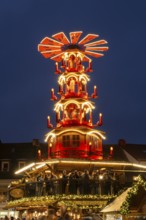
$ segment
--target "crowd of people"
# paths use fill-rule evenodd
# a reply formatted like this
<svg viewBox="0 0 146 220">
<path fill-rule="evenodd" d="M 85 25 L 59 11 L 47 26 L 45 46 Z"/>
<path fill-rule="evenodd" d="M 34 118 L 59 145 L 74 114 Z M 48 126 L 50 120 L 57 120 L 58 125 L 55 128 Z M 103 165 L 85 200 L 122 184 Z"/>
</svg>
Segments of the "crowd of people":
<svg viewBox="0 0 146 220">
<path fill-rule="evenodd" d="M 101 171 L 97 170 L 93 170 L 91 174 L 87 169 L 83 171 L 81 171 L 75 170 L 71 172 L 66 172 L 68 171 L 64 170 L 58 175 L 50 171 L 46 172 L 42 172 L 37 175 L 30 177 L 23 178 L 21 182 L 23 183 L 24 195 L 25 197 L 38 196 L 42 196 L 60 194 L 76 194 L 78 195 L 93 194 L 105 195 L 116 194 L 121 187 L 122 187 L 122 183 L 118 178 L 117 174 L 108 170 Z"/>
</svg>

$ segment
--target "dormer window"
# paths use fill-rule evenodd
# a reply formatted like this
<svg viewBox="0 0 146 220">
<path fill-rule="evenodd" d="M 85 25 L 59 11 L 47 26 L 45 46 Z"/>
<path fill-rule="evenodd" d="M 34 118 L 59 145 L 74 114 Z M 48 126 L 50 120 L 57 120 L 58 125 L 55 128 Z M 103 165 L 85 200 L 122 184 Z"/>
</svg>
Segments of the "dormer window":
<svg viewBox="0 0 146 220">
<path fill-rule="evenodd" d="M 2 172 L 8 172 L 9 170 L 9 161 L 2 161 L 2 165 L 1 169 L 2 167 Z"/>
</svg>

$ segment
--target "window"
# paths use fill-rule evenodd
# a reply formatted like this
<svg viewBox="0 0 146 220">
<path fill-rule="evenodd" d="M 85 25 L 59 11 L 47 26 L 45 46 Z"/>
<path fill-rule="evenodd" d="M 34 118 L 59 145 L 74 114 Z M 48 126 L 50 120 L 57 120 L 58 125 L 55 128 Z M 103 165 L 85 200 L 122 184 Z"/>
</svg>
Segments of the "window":
<svg viewBox="0 0 146 220">
<path fill-rule="evenodd" d="M 2 171 L 4 172 L 8 172 L 9 170 L 9 162 L 7 161 L 3 161 L 2 164 Z"/>
<path fill-rule="evenodd" d="M 68 135 L 64 135 L 63 138 L 63 147 L 69 147 L 70 145 L 70 136 Z"/>
<path fill-rule="evenodd" d="M 63 147 L 79 147 L 80 145 L 80 136 L 78 135 L 71 135 L 73 136 L 68 135 L 64 135 L 63 138 Z"/>
<path fill-rule="evenodd" d="M 73 135 L 72 138 L 72 146 L 75 147 L 79 147 L 80 145 L 80 136 L 78 135 Z"/>
<path fill-rule="evenodd" d="M 24 167 L 26 163 L 23 161 L 19 161 L 18 164 L 18 168 L 20 169 Z"/>
</svg>

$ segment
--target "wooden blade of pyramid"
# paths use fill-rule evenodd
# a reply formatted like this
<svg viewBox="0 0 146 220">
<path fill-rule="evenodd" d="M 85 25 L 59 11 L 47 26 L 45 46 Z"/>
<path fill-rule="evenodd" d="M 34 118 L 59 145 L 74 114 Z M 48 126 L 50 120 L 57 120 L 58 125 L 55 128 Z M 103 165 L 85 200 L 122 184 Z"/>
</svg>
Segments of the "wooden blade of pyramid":
<svg viewBox="0 0 146 220">
<path fill-rule="evenodd" d="M 85 36 L 78 44 L 84 44 L 98 37 L 99 37 L 99 35 L 93 34 L 89 34 Z"/>
<path fill-rule="evenodd" d="M 61 50 L 54 50 L 50 51 L 42 51 L 41 53 L 45 58 L 49 58 L 56 55 L 60 54 Z"/>
<path fill-rule="evenodd" d="M 61 46 L 64 44 L 48 37 L 45 37 L 41 42 L 41 44 L 44 44 L 47 45 L 45 44 L 57 46 Z"/>
<path fill-rule="evenodd" d="M 52 57 L 51 59 L 57 62 L 61 62 L 62 61 L 62 57 L 64 53 L 64 52 L 61 53 Z"/>
<path fill-rule="evenodd" d="M 83 45 L 86 46 L 95 46 L 105 44 L 109 43 L 108 42 L 104 40 L 101 40 L 97 41 Z"/>
<path fill-rule="evenodd" d="M 83 60 L 83 62 L 88 62 L 92 60 L 88 57 L 88 56 L 84 55 Z"/>
<path fill-rule="evenodd" d="M 93 52 L 89 51 L 85 51 L 84 53 L 97 58 L 104 56 L 104 54 Z"/>
<path fill-rule="evenodd" d="M 65 45 L 68 44 L 70 44 L 70 42 L 64 33 L 65 32 L 60 32 L 58 33 L 51 36 Z"/>
<path fill-rule="evenodd" d="M 106 51 L 110 48 L 108 47 L 86 47 L 86 50 L 91 51 Z"/>
<path fill-rule="evenodd" d="M 72 44 L 76 44 L 78 41 L 82 33 L 82 31 L 78 31 L 76 32 L 72 32 L 68 33 L 70 34 L 70 39 Z"/>
<path fill-rule="evenodd" d="M 44 51 L 51 50 L 49 51 L 59 49 L 61 50 L 61 46 L 48 45 L 40 44 L 38 46 L 38 51 L 41 51 L 39 52 Z"/>
</svg>

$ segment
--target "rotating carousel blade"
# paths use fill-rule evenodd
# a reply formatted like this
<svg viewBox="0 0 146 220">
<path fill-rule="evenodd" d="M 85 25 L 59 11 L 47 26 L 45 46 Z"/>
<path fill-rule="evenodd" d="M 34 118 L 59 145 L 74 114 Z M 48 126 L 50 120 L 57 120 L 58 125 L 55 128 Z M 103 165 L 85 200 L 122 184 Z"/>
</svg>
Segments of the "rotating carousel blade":
<svg viewBox="0 0 146 220">
<path fill-rule="evenodd" d="M 70 39 L 72 44 L 76 44 L 78 41 L 82 33 L 82 31 L 78 31 L 76 32 L 72 32 L 68 33 L 70 34 Z"/>
<path fill-rule="evenodd" d="M 60 54 L 61 50 L 62 49 L 58 50 L 54 50 L 46 51 L 42 51 L 41 53 L 45 58 L 49 58 L 56 55 Z"/>
<path fill-rule="evenodd" d="M 84 44 L 98 37 L 99 37 L 99 35 L 93 34 L 89 34 L 85 36 L 78 44 Z"/>
<path fill-rule="evenodd" d="M 59 32 L 59 33 L 52 35 L 52 37 L 61 42 L 63 45 L 70 44 L 70 42 L 64 33 L 65 32 Z"/>
<path fill-rule="evenodd" d="M 89 51 L 106 51 L 110 48 L 108 47 L 86 47 L 86 50 Z"/>
<path fill-rule="evenodd" d="M 48 45 L 40 44 L 38 46 L 38 50 L 39 52 L 44 51 L 51 50 L 49 51 L 54 50 L 61 49 L 61 46 Z"/>
<path fill-rule="evenodd" d="M 101 40 L 97 41 L 83 45 L 87 47 L 88 46 L 95 46 L 105 44 L 109 43 L 108 42 L 104 40 Z"/>
<path fill-rule="evenodd" d="M 64 53 L 64 52 L 61 53 L 52 57 L 51 59 L 57 62 L 61 62 L 62 61 L 62 57 Z"/>
<path fill-rule="evenodd" d="M 93 52 L 89 51 L 85 51 L 84 53 L 97 58 L 104 56 L 104 54 Z"/>
<path fill-rule="evenodd" d="M 41 42 L 41 44 L 47 45 L 48 43 L 48 45 L 61 46 L 64 44 L 48 37 L 45 37 Z"/>
</svg>

